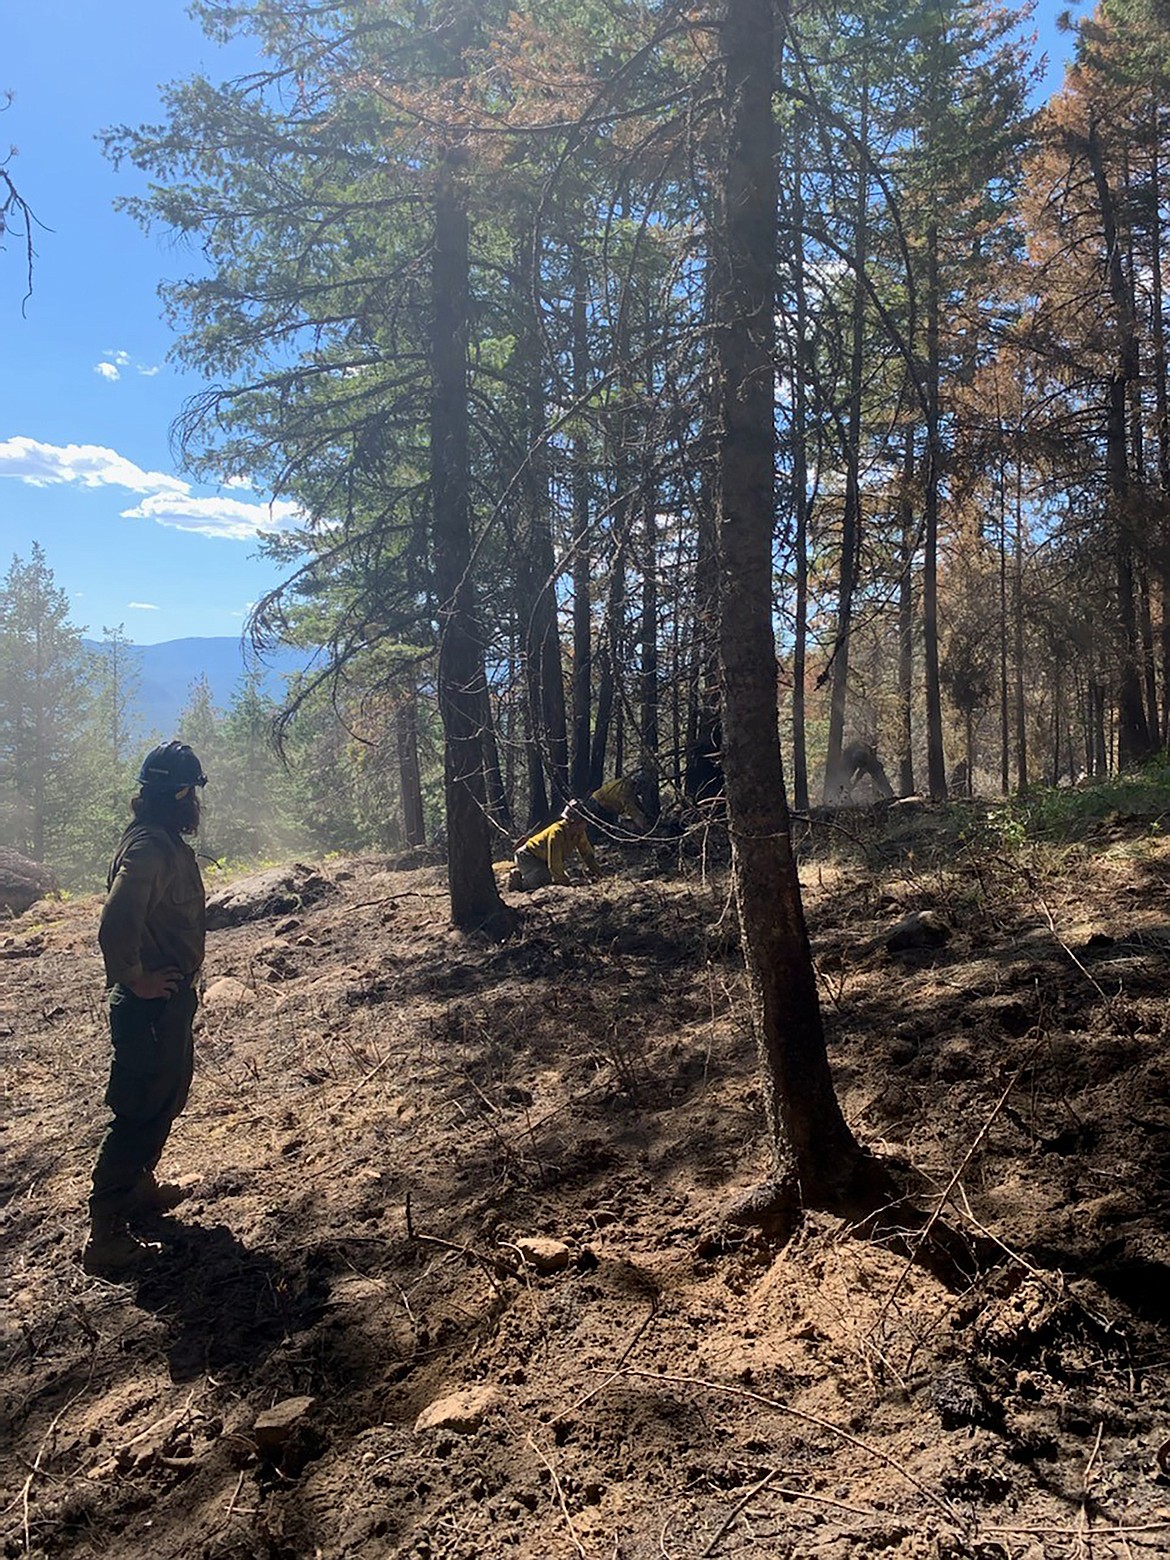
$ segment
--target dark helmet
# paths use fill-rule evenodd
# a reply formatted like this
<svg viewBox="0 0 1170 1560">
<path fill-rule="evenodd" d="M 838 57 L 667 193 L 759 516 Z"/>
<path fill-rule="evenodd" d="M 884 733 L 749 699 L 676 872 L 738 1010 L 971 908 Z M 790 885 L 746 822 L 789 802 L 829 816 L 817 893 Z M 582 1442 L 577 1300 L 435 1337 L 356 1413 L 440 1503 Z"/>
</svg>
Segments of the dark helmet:
<svg viewBox="0 0 1170 1560">
<path fill-rule="evenodd" d="M 139 786 L 156 792 L 175 793 L 192 786 L 203 787 L 207 782 L 200 762 L 190 746 L 176 739 L 151 749 L 143 761 L 137 778 Z"/>
</svg>

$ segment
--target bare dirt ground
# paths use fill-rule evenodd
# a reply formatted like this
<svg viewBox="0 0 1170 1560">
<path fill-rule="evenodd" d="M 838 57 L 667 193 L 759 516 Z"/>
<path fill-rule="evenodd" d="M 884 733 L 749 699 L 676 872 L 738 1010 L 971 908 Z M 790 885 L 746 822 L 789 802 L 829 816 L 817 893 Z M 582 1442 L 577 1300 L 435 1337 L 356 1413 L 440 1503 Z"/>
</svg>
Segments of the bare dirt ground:
<svg viewBox="0 0 1170 1560">
<path fill-rule="evenodd" d="M 729 1199 L 760 1179 L 769 1163 L 724 877 L 696 861 L 631 849 L 601 886 L 520 895 L 521 931 L 500 947 L 449 930 L 442 868 L 397 869 L 386 859 L 335 860 L 248 887 L 209 942 L 195 1090 L 161 1169 L 199 1177 L 196 1197 L 150 1231 L 166 1250 L 147 1274 L 124 1285 L 85 1276 L 78 1261 L 108 1053 L 95 934 L 99 898 L 41 902 L 0 930 L 0 1037 L 6 1057 L 2 1229 L 8 1293 L 0 1360 L 4 1420 L 1 1542 L 6 1556 L 461 1560 L 733 1560 L 737 1557 L 1087 1557 L 1170 1554 L 1170 1106 L 1167 1085 L 1170 847 L 1121 833 L 1111 847 L 1071 851 L 1045 866 L 971 847 L 935 868 L 921 842 L 870 852 L 869 866 L 807 861 L 802 870 L 838 1090 L 851 1125 L 874 1151 L 915 1165 L 925 1207 L 992 1243 L 997 1257 L 968 1282 L 946 1284 L 913 1259 L 914 1241 L 873 1241 L 819 1213 L 781 1250 L 749 1235 L 730 1249 L 708 1239 Z M 902 913 L 928 905 L 955 927 L 945 949 L 891 955 L 883 938 Z"/>
</svg>

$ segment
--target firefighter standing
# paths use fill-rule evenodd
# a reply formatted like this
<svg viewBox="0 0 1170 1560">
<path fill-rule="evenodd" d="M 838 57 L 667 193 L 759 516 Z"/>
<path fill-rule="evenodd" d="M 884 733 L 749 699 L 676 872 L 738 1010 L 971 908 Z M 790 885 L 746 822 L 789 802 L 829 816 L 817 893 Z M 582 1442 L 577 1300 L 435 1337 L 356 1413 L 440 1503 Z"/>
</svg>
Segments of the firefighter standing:
<svg viewBox="0 0 1170 1560">
<path fill-rule="evenodd" d="M 193 1020 L 197 1005 L 194 983 L 204 959 L 206 919 L 204 886 L 195 854 L 185 837 L 198 833 L 201 789 L 207 780 L 192 748 L 174 740 L 150 751 L 138 775 L 140 790 L 131 803 L 134 816 L 119 842 L 108 876 L 108 896 L 100 919 L 99 940 L 105 967 L 113 1055 L 105 1102 L 113 1114 L 94 1167 L 89 1207 L 91 1226 L 82 1261 L 92 1273 L 130 1268 L 159 1249 L 137 1238 L 127 1226 L 136 1218 L 168 1211 L 187 1195 L 182 1186 L 158 1183 L 154 1173 L 173 1123 L 185 1105 L 193 1073 Z"/>
</svg>

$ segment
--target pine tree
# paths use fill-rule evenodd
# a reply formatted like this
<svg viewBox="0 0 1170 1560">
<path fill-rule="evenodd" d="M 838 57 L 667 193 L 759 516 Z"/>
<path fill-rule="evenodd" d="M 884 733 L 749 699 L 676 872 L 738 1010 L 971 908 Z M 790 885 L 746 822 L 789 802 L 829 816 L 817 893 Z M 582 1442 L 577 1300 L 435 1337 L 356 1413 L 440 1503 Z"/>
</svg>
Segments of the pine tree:
<svg viewBox="0 0 1170 1560">
<path fill-rule="evenodd" d="M 0 839 L 18 851 L 51 865 L 66 882 L 76 869 L 74 821 L 93 779 L 85 744 L 88 695 L 82 630 L 70 622 L 68 597 L 56 584 L 42 547 L 35 542 L 28 560 L 15 557 L 0 587 Z"/>
</svg>

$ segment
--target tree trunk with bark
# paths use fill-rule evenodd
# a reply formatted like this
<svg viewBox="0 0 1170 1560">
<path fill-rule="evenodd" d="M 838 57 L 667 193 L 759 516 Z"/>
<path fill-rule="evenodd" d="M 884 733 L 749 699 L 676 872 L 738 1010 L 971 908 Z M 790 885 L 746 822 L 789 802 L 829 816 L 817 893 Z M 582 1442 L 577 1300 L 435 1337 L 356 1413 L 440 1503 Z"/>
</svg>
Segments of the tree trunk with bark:
<svg viewBox="0 0 1170 1560">
<path fill-rule="evenodd" d="M 574 796 L 581 797 L 590 789 L 591 767 L 590 745 L 592 677 L 592 558 L 588 443 L 583 432 L 577 431 L 572 441 L 573 581 L 573 632 L 571 789 Z M 579 247 L 573 259 L 572 342 L 573 397 L 579 408 L 585 399 L 589 373 L 585 267 Z"/>
<path fill-rule="evenodd" d="M 651 819 L 657 818 L 659 811 L 657 759 L 659 734 L 658 572 L 659 574 L 656 495 L 652 484 L 647 484 L 642 499 L 642 589 L 640 635 L 640 740 L 639 767 L 645 774 L 643 805 Z"/>
<path fill-rule="evenodd" d="M 938 633 L 938 564 L 940 488 L 942 479 L 941 386 L 940 338 L 941 320 L 941 294 L 938 227 L 933 217 L 927 225 L 927 286 L 926 290 L 927 336 L 927 409 L 925 517 L 923 579 L 923 641 L 928 784 L 930 797 L 935 801 L 946 801 L 947 791 L 942 726 Z"/>
<path fill-rule="evenodd" d="M 395 713 L 395 730 L 404 838 L 409 846 L 422 846 L 425 842 L 425 824 L 421 788 L 421 776 L 418 749 L 418 704 L 416 691 L 412 686 L 399 703 Z"/>
<path fill-rule="evenodd" d="M 1113 529 L 1118 610 L 1121 635 L 1118 672 L 1118 758 L 1121 765 L 1148 757 L 1153 748 L 1143 693 L 1132 531 L 1128 420 L 1131 397 L 1138 380 L 1140 361 L 1132 297 L 1125 278 L 1113 192 L 1109 184 L 1096 120 L 1090 122 L 1085 145 L 1100 213 L 1109 291 L 1118 330 L 1117 366 L 1108 383 L 1106 409 L 1105 471 L 1108 515 Z"/>
<path fill-rule="evenodd" d="M 899 496 L 900 546 L 898 592 L 898 747 L 900 795 L 907 796 L 914 794 L 913 721 L 913 660 L 914 614 L 913 570 L 915 549 L 914 498 L 915 451 L 913 428 L 906 430 Z"/>
<path fill-rule="evenodd" d="M 717 351 L 717 528 L 719 552 L 723 741 L 733 878 L 749 984 L 751 1013 L 760 1057 L 773 1160 L 770 1186 L 754 1207 L 775 1234 L 792 1228 L 802 1202 L 832 1202 L 841 1196 L 863 1157 L 841 1114 L 829 1072 L 817 992 L 791 842 L 779 744 L 775 645 L 772 618 L 772 553 L 774 502 L 773 352 L 777 222 L 772 99 L 776 81 L 773 0 L 727 0 L 722 20 L 726 130 L 715 244 L 714 327 Z"/>
<path fill-rule="evenodd" d="M 445 791 L 448 845 L 448 876 L 453 924 L 461 928 L 506 933 L 514 919 L 500 897 L 492 867 L 490 831 L 486 808 L 483 738 L 487 722 L 487 688 L 471 573 L 468 392 L 467 371 L 469 248 L 467 213 L 460 181 L 462 159 L 458 148 L 451 148 L 438 172 L 435 197 L 431 335 L 432 373 L 430 482 L 433 508 L 434 566 L 440 625 L 438 693 L 445 738 Z"/>
<path fill-rule="evenodd" d="M 832 661 L 829 723 L 823 800 L 829 803 L 838 790 L 847 707 L 853 612 L 857 581 L 862 519 L 860 469 L 865 333 L 865 272 L 867 261 L 869 189 L 865 159 L 869 125 L 869 84 L 863 73 L 858 135 L 859 155 L 857 198 L 855 202 L 848 417 L 844 454 L 845 484 L 838 585 L 837 629 Z"/>
</svg>

